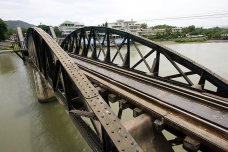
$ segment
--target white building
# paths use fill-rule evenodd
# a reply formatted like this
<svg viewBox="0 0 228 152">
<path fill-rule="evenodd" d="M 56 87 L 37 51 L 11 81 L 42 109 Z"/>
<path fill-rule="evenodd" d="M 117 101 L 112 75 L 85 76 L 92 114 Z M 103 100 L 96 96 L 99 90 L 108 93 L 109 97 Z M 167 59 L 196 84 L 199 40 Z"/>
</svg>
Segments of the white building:
<svg viewBox="0 0 228 152">
<path fill-rule="evenodd" d="M 182 31 L 182 27 L 175 27 L 177 28 L 172 28 L 172 33 L 178 32 L 181 33 Z"/>
<path fill-rule="evenodd" d="M 112 23 L 108 23 L 108 27 L 111 28 L 124 31 L 130 32 L 136 34 L 138 33 L 136 32 L 140 30 L 140 25 L 135 23 L 137 22 L 132 20 L 134 19 L 131 19 L 131 21 L 125 21 L 121 19 L 117 20 L 117 21 Z"/>
<path fill-rule="evenodd" d="M 84 24 L 76 22 L 66 21 L 64 22 L 63 23 L 59 25 L 59 29 L 62 31 L 62 35 L 67 35 L 76 30 L 80 28 L 83 28 L 84 26 Z"/>
</svg>

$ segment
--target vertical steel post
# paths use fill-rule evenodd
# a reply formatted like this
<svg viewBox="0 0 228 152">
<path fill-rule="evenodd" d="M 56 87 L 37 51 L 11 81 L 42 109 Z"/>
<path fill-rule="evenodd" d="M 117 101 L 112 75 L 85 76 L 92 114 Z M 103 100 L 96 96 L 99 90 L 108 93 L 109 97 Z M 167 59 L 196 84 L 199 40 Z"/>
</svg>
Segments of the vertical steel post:
<svg viewBox="0 0 228 152">
<path fill-rule="evenodd" d="M 108 28 L 107 30 L 107 50 L 106 55 L 104 61 L 110 63 L 110 57 L 111 59 L 110 54 L 110 36 Z"/>
</svg>

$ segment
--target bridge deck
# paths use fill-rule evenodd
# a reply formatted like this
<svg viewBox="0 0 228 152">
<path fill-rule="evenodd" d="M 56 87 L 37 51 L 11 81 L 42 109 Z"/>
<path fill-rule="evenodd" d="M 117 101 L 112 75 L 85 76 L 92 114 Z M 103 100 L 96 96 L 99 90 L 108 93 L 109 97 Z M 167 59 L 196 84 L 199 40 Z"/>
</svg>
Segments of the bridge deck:
<svg viewBox="0 0 228 152">
<path fill-rule="evenodd" d="M 141 104 L 142 106 L 153 114 L 156 113 L 162 117 L 169 118 L 173 126 L 175 122 L 182 122 L 178 126 L 181 124 L 184 125 L 180 127 L 187 129 L 190 133 L 193 130 L 197 130 L 199 131 L 193 134 L 199 134 L 195 136 L 206 136 L 211 138 L 210 142 L 217 143 L 217 146 L 222 147 L 225 149 L 228 149 L 228 142 L 223 140 L 228 138 L 228 105 L 227 101 L 222 100 L 212 97 L 204 95 L 196 91 L 178 87 L 167 83 L 158 81 L 145 76 L 140 76 L 136 73 L 129 71 L 127 71 L 122 68 L 109 65 L 96 61 L 76 56 L 71 54 L 73 60 L 79 67 L 83 69 L 86 75 L 94 79 L 99 79 L 94 76 L 98 76 L 100 78 L 99 82 L 102 83 L 102 78 L 104 84 L 111 89 L 115 89 L 113 88 L 114 83 L 122 85 L 126 87 L 127 85 L 127 89 L 132 91 L 138 98 L 131 96 L 134 101 L 133 104 Z M 163 110 L 159 109 L 155 109 L 157 104 L 164 106 Z M 185 123 L 187 122 L 191 122 L 193 124 Z M 127 93 L 120 92 L 119 92 L 123 94 Z M 219 142 L 223 141 L 222 144 Z M 206 139 L 207 141 L 206 137 L 202 137 Z M 144 97 L 148 97 L 147 99 Z"/>
<path fill-rule="evenodd" d="M 203 67 L 175 52 L 146 39 L 128 33 L 107 28 L 93 27 L 86 28 L 77 30 L 71 34 L 62 42 L 61 47 L 46 33 L 38 28 L 32 28 L 28 30 L 28 48 L 29 58 L 34 65 L 42 74 L 52 87 L 57 97 L 64 101 L 67 111 L 72 115 L 74 110 L 83 112 L 87 115 L 92 113 L 97 118 L 90 118 L 95 130 L 94 134 L 88 134 L 92 137 L 94 136 L 102 142 L 93 143 L 99 147 L 103 146 L 103 151 L 109 151 L 113 148 L 120 151 L 126 148 L 129 151 L 141 151 L 141 148 L 132 136 L 126 129 L 120 121 L 121 117 L 114 114 L 113 110 L 108 106 L 109 102 L 106 98 L 109 93 L 114 93 L 120 100 L 119 105 L 123 98 L 130 108 L 137 108 L 146 113 L 151 117 L 155 117 L 156 121 L 161 122 L 162 129 L 166 129 L 177 136 L 182 138 L 184 146 L 186 137 L 192 139 L 202 146 L 217 151 L 228 151 L 228 102 L 227 98 L 228 84 L 225 80 Z M 159 67 L 160 53 L 167 58 L 180 74 L 168 76 L 168 78 L 159 77 Z M 120 47 L 116 47 L 117 51 L 115 56 L 111 60 L 110 51 L 110 47 L 112 34 L 118 34 L 124 37 Z M 130 54 L 130 39 L 133 43 L 141 58 L 131 69 Z M 200 77 L 197 85 L 201 86 L 202 90 L 190 87 L 194 85 L 186 75 L 196 74 Z M 97 52 L 96 43 L 91 41 L 97 38 L 97 31 L 105 34 L 102 44 L 99 41 L 100 49 L 100 53 Z M 152 49 L 147 55 L 143 56 L 138 48 L 135 44 L 135 41 Z M 144 62 L 152 76 L 133 69 L 142 62 Z M 145 59 L 145 58 L 156 50 L 156 57 L 151 68 Z M 186 80 L 187 85 L 169 80 L 169 78 L 182 76 Z M 211 91 L 203 88 L 207 80 L 217 88 L 216 92 Z M 112 64 L 117 54 L 121 55 L 123 67 Z M 124 59 L 121 54 L 120 49 L 125 41 L 127 41 L 127 52 Z M 177 66 L 177 62 L 191 71 L 185 73 Z M 97 60 L 101 51 L 102 49 L 104 56 L 104 63 Z M 79 125 L 86 126 L 79 113 L 80 121 L 75 122 Z M 101 88 L 106 90 L 106 96 L 98 91 L 97 85 Z M 90 142 L 87 135 L 92 129 L 83 134 L 85 139 Z M 107 38 L 107 52 L 103 50 L 103 46 Z M 87 56 L 89 50 L 93 51 L 91 57 Z M 119 106 L 119 112 L 122 113 L 123 107 Z M 95 146 L 90 146 L 96 151 Z M 78 107 L 78 103 L 83 105 Z"/>
</svg>

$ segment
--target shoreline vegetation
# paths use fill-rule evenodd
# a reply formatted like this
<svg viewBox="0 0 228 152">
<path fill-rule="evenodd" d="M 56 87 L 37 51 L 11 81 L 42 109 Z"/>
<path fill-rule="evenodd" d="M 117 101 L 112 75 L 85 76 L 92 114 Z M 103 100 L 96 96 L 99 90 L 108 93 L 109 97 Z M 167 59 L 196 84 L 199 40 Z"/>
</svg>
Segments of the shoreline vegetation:
<svg viewBox="0 0 228 152">
<path fill-rule="evenodd" d="M 12 50 L 13 49 L 12 42 L 5 41 L 7 42 L 0 42 L 0 50 Z"/>
<path fill-rule="evenodd" d="M 147 35 L 145 37 L 156 42 L 167 41 L 172 41 L 180 43 L 193 42 L 201 42 L 213 41 L 227 40 L 228 38 L 228 28 L 223 28 L 217 27 L 205 29 L 202 27 L 196 27 L 193 25 L 186 27 L 179 27 L 167 25 L 163 24 L 165 25 L 158 25 L 149 28 L 157 32 L 156 33 Z M 141 24 L 144 25 L 145 25 L 144 29 L 149 29 L 146 23 Z M 143 28 L 143 26 L 140 27 Z"/>
<path fill-rule="evenodd" d="M 204 42 L 208 40 L 204 37 L 202 38 L 179 38 L 175 39 L 175 42 L 183 42 L 181 43 L 186 42 Z"/>
<path fill-rule="evenodd" d="M 169 39 L 153 39 L 153 41 L 158 42 L 168 41 L 173 42 L 183 43 L 190 42 L 206 42 L 207 40 L 205 37 L 201 38 L 193 38 L 183 37 L 185 38 L 181 38 Z"/>
<path fill-rule="evenodd" d="M 205 38 L 206 39 L 200 38 L 190 38 L 188 39 L 184 38 L 180 38 L 177 40 L 178 39 L 166 40 L 152 40 L 158 43 L 165 43 L 176 44 L 181 43 L 179 44 L 184 43 L 228 43 L 228 40 L 221 40 L 211 39 L 209 40 Z M 193 39 L 195 40 L 192 40 Z"/>
</svg>

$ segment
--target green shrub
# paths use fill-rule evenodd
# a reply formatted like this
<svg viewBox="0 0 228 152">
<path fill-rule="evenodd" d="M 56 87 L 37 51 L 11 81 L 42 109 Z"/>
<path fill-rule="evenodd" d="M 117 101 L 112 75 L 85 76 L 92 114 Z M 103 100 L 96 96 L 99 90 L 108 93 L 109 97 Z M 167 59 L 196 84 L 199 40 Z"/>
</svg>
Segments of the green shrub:
<svg viewBox="0 0 228 152">
<path fill-rule="evenodd" d="M 206 38 L 179 38 L 175 39 L 175 42 L 203 42 L 207 40 Z"/>
</svg>

